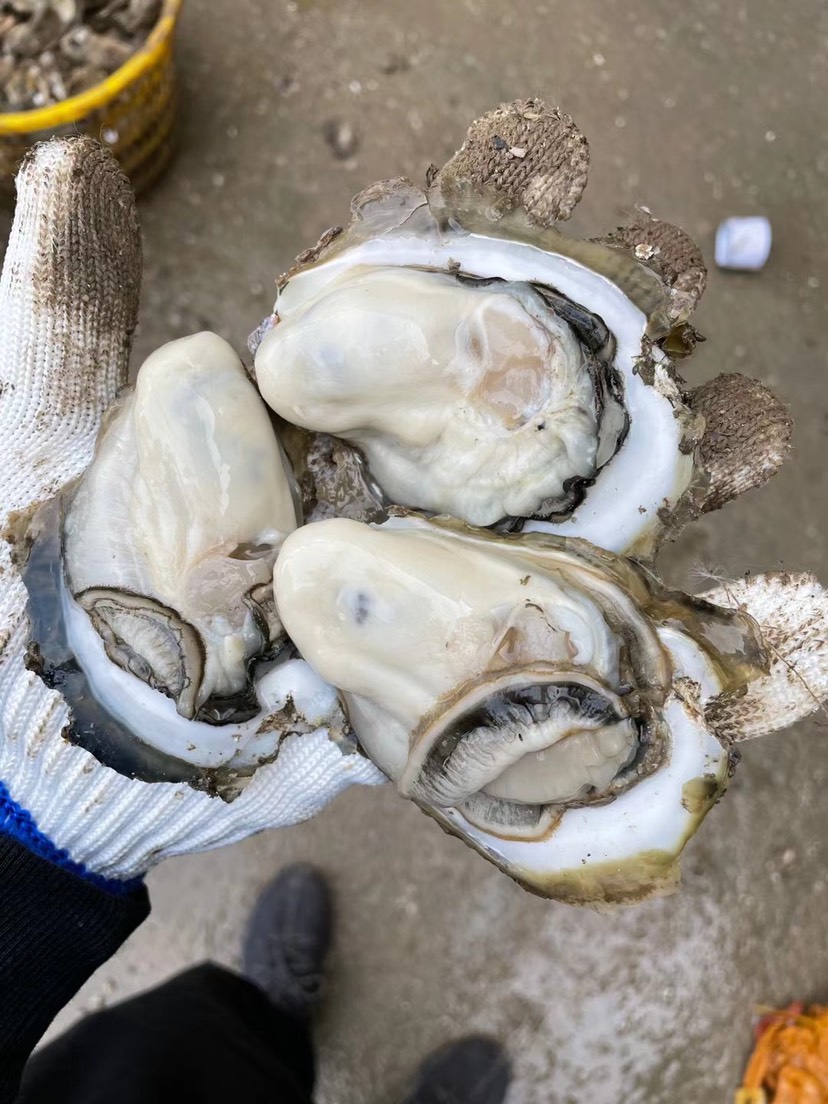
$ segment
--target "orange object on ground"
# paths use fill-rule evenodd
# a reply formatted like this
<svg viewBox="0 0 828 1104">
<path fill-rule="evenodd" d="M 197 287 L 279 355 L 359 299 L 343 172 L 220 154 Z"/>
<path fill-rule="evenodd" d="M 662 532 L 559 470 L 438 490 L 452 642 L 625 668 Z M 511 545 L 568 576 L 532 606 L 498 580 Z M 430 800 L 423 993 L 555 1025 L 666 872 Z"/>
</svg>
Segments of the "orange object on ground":
<svg viewBox="0 0 828 1104">
<path fill-rule="evenodd" d="M 756 1027 L 756 1044 L 745 1073 L 741 1088 L 736 1093 L 735 1104 L 828 1104 L 828 1006 L 814 1005 L 806 1006 L 799 1002 L 764 1016 Z"/>
</svg>

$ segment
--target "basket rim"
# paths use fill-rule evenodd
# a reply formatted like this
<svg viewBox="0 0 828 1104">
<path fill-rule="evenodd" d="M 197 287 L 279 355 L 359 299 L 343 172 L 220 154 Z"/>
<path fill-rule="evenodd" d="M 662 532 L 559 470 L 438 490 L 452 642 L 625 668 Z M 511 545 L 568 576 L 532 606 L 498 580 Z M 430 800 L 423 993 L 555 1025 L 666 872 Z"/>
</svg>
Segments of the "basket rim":
<svg viewBox="0 0 828 1104">
<path fill-rule="evenodd" d="M 0 136 L 41 131 L 78 121 L 86 114 L 105 105 L 143 74 L 154 66 L 175 30 L 183 0 L 163 0 L 161 14 L 149 35 L 138 51 L 104 80 L 83 92 L 54 104 L 19 112 L 0 112 Z"/>
</svg>

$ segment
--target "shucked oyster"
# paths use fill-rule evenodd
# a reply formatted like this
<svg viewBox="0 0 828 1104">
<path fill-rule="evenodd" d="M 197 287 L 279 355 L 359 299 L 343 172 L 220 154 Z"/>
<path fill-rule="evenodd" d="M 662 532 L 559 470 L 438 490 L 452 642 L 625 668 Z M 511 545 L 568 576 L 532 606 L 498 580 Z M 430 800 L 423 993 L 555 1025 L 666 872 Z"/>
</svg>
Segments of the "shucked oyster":
<svg viewBox="0 0 828 1104">
<path fill-rule="evenodd" d="M 378 505 L 394 503 L 454 516 L 476 525 L 536 528 L 589 539 L 604 548 L 649 556 L 663 537 L 703 508 L 711 473 L 699 444 L 705 424 L 674 371 L 667 351 L 686 354 L 697 336 L 686 322 L 706 283 L 698 248 L 679 229 L 648 218 L 599 242 L 567 239 L 553 225 L 569 216 L 586 184 L 587 143 L 571 121 L 537 101 L 522 101 L 490 114 L 471 127 L 465 146 L 423 191 L 404 179 L 379 183 L 355 198 L 348 228 L 327 234 L 281 282 L 273 316 L 256 336 L 256 380 L 265 400 L 286 420 L 309 431 L 337 436 L 360 451 L 349 461 L 340 445 L 334 473 L 316 477 L 336 512 L 354 493 L 365 501 L 362 515 L 349 503 L 348 514 L 372 520 Z M 769 395 L 771 417 L 780 420 L 778 402 Z"/>
<path fill-rule="evenodd" d="M 371 473 L 390 500 L 457 516 L 483 526 L 508 518 L 567 512 L 583 497 L 585 484 L 616 454 L 629 428 L 615 361 L 615 343 L 603 323 L 552 291 L 528 280 L 503 280 L 421 268 L 356 262 L 311 299 L 296 303 L 304 282 L 297 276 L 284 290 L 279 305 L 281 323 L 265 337 L 257 357 L 257 380 L 265 398 L 281 415 L 302 426 L 341 435 L 362 447 Z M 480 257 L 479 268 L 497 261 Z M 677 424 L 667 403 L 672 428 Z"/>
<path fill-rule="evenodd" d="M 502 537 L 443 519 L 402 516 L 375 527 L 339 518 L 304 527 L 286 540 L 274 573 L 277 601 L 287 630 L 319 674 L 342 690 L 348 714 L 363 747 L 400 790 L 530 888 L 566 900 L 595 903 L 639 898 L 674 881 L 682 847 L 725 788 L 732 762 L 729 741 L 719 739 L 706 717 L 721 695 L 738 696 L 753 680 L 767 675 L 769 659 L 756 623 L 750 616 L 665 590 L 655 577 L 633 562 L 580 541 L 539 534 Z"/>
<path fill-rule="evenodd" d="M 272 676 L 256 687 L 257 663 L 274 656 L 286 642 L 272 597 L 272 570 L 283 539 L 299 524 L 291 477 L 267 411 L 232 348 L 215 334 L 203 333 L 164 346 L 143 363 L 134 388 L 112 413 L 98 441 L 96 457 L 69 504 L 63 524 L 64 610 L 70 644 L 100 701 L 140 737 L 179 759 L 210 767 L 261 750 L 256 735 L 267 710 Z"/>
</svg>

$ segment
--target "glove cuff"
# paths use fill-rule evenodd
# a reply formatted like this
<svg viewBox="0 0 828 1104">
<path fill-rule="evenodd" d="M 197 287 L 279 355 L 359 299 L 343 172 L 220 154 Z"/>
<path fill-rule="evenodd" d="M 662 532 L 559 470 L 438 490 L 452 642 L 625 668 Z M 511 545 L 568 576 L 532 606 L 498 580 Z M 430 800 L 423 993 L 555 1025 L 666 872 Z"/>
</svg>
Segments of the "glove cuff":
<svg viewBox="0 0 828 1104">
<path fill-rule="evenodd" d="M 56 854 L 107 881 L 135 879 L 163 858 L 231 843 L 267 828 L 293 825 L 314 816 L 342 791 L 354 783 L 375 784 L 386 779 L 363 755 L 339 748 L 324 727 L 307 734 L 286 736 L 274 761 L 259 768 L 240 796 L 230 803 L 182 783 L 148 783 L 120 775 L 65 737 L 71 721 L 69 707 L 58 691 L 49 687 L 26 664 L 29 624 L 25 612 L 27 593 L 6 544 L 0 540 L 0 566 L 4 587 L 0 587 L 0 776 L 10 800 L 8 824 L 24 834 L 28 827 L 35 848 L 51 843 Z M 26 809 L 30 821 L 20 819 Z"/>
<path fill-rule="evenodd" d="M 129 895 L 141 884 L 142 879 L 121 880 L 104 878 L 71 859 L 67 851 L 59 848 L 45 835 L 41 832 L 31 814 L 15 802 L 4 784 L 0 781 L 0 834 L 16 841 L 38 856 L 76 876 L 81 877 L 101 889 L 117 896 Z"/>
<path fill-rule="evenodd" d="M 5 830 L 46 857 L 87 876 L 99 876 L 104 883 L 134 880 L 164 858 L 233 843 L 264 829 L 291 826 L 318 814 L 334 797 L 353 784 L 378 784 L 386 779 L 362 754 L 344 754 L 322 728 L 311 734 L 289 736 L 283 741 L 276 760 L 259 768 L 242 793 L 231 803 L 182 783 L 148 783 L 124 777 L 95 760 L 89 753 L 60 737 L 30 752 L 3 758 L 10 744 L 0 742 L 0 778 L 5 778 L 9 803 Z"/>
<path fill-rule="evenodd" d="M 334 797 L 353 784 L 376 784 L 386 779 L 362 754 L 345 752 L 330 739 L 327 729 L 284 738 L 275 761 L 260 767 L 239 797 L 230 803 L 182 783 L 148 783 L 122 776 L 64 737 L 70 712 L 63 698 L 25 667 L 26 622 L 20 622 L 0 663 L 0 775 L 11 803 L 8 821 L 21 833 L 33 824 L 35 846 L 45 847 L 50 840 L 56 854 L 107 881 L 135 879 L 163 858 L 232 843 L 266 828 L 294 825 L 319 813 Z M 28 810 L 29 821 L 20 818 Z"/>
</svg>

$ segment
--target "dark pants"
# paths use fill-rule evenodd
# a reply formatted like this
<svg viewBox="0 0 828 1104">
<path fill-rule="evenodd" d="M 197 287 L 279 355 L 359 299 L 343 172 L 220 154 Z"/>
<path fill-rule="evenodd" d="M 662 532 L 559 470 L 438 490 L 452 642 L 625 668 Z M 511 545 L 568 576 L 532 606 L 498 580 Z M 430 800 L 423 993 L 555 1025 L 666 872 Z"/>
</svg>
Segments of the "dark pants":
<svg viewBox="0 0 828 1104">
<path fill-rule="evenodd" d="M 186 1104 L 189 1100 L 204 1104 L 259 1104 L 309 1104 L 314 1082 L 314 1059 L 309 1026 L 275 1009 L 258 987 L 222 967 L 207 963 L 181 974 L 156 989 L 88 1017 L 29 1060 L 17 1104 Z"/>
</svg>

